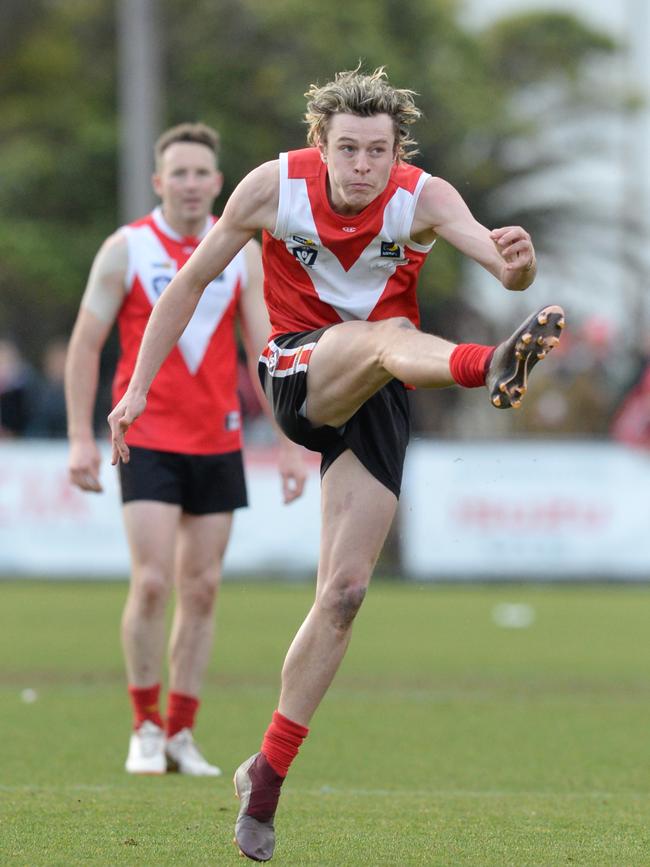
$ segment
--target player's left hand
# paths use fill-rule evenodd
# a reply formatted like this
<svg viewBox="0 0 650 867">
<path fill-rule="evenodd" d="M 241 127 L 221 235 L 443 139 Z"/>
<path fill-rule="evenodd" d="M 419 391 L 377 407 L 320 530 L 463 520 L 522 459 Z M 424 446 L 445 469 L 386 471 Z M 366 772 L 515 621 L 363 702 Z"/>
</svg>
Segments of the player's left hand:
<svg viewBox="0 0 650 867">
<path fill-rule="evenodd" d="M 111 432 L 112 446 L 111 464 L 116 465 L 121 459 L 124 463 L 128 463 L 130 455 L 125 439 L 126 433 L 129 427 L 142 413 L 146 406 L 146 400 L 144 396 L 139 397 L 131 395 L 128 390 L 108 416 L 108 421 Z"/>
<path fill-rule="evenodd" d="M 279 467 L 282 483 L 283 500 L 284 504 L 288 504 L 302 495 L 305 485 L 307 473 L 304 453 L 304 449 L 283 436 L 280 444 Z"/>
<path fill-rule="evenodd" d="M 509 278 L 518 277 L 523 273 L 530 273 L 535 267 L 535 253 L 532 241 L 528 232 L 520 226 L 509 226 L 495 229 L 490 232 L 490 236 L 504 262 L 504 266 Z"/>
</svg>

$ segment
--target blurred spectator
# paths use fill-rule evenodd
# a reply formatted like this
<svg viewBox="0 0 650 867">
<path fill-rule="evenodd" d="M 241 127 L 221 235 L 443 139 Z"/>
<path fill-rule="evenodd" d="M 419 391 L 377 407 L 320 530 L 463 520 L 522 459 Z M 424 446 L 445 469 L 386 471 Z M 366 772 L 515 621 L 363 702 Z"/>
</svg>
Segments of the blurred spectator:
<svg viewBox="0 0 650 867">
<path fill-rule="evenodd" d="M 621 371 L 624 360 L 616 355 L 616 336 L 609 322 L 595 315 L 572 329 L 568 328 L 564 339 L 545 369 L 536 375 L 534 389 L 528 397 L 527 413 L 513 418 L 513 431 L 530 435 L 555 436 L 607 436 L 620 387 Z"/>
<path fill-rule="evenodd" d="M 650 334 L 639 346 L 638 363 L 633 376 L 622 391 L 623 396 L 616 408 L 611 428 L 611 435 L 614 440 L 627 445 L 646 449 L 650 448 Z"/>
<path fill-rule="evenodd" d="M 33 403 L 36 384 L 36 378 L 32 369 L 23 357 L 18 347 L 12 339 L 5 337 L 0 339 L 0 438 L 8 438 L 21 436 L 26 432 Z"/>
<path fill-rule="evenodd" d="M 46 345 L 42 358 L 42 375 L 35 388 L 35 399 L 29 417 L 25 432 L 27 436 L 43 438 L 64 438 L 67 434 L 67 424 L 64 389 L 64 373 L 68 344 L 65 338 L 54 338 Z"/>
<path fill-rule="evenodd" d="M 650 447 L 650 367 L 648 367 L 639 382 L 628 394 L 622 402 L 614 418 L 611 431 L 612 439 L 627 445 L 645 448 Z"/>
</svg>

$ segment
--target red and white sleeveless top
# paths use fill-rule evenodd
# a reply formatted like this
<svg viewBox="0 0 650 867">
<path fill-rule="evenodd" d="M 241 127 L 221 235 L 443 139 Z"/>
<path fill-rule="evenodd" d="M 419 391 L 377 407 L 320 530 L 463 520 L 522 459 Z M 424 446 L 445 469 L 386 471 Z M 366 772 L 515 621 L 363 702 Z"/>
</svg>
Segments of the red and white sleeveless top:
<svg viewBox="0 0 650 867">
<path fill-rule="evenodd" d="M 272 327 L 272 335 L 316 329 L 324 325 L 353 319 L 378 320 L 396 316 L 406 316 L 416 325 L 420 324 L 416 288 L 418 272 L 433 244 L 425 246 L 414 243 L 409 237 L 419 195 L 429 175 L 418 168 L 402 163 L 394 165 L 386 190 L 358 215 L 349 217 L 338 214 L 332 209 L 327 196 L 327 168 L 315 147 L 280 154 L 280 187 L 277 223 L 273 234 L 263 232 L 264 290 Z"/>
<path fill-rule="evenodd" d="M 240 411 L 237 389 L 237 351 L 234 329 L 234 321 L 240 293 L 247 280 L 244 251 L 235 257 L 222 274 L 209 284 L 183 334 L 161 367 L 150 388 L 145 411 L 129 429 L 126 439 L 129 444 L 158 450 L 192 454 L 210 454 L 231 452 L 241 448 Z M 161 209 L 157 208 L 151 214 L 121 229 L 126 237 L 128 246 L 128 269 L 125 283 L 126 295 L 117 317 L 121 353 L 113 383 L 113 398 L 116 403 L 126 390 L 133 371 L 142 336 L 154 303 L 200 242 L 201 238 L 179 236 L 165 221 Z M 202 234 L 204 236 L 216 220 L 210 217 Z"/>
</svg>

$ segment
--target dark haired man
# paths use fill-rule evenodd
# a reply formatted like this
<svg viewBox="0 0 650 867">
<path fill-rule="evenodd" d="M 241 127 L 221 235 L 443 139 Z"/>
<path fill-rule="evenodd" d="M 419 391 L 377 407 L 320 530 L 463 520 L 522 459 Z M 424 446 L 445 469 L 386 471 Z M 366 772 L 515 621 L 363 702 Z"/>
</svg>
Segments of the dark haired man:
<svg viewBox="0 0 650 867">
<path fill-rule="evenodd" d="M 131 584 L 122 619 L 122 640 L 134 721 L 125 770 L 137 774 L 161 774 L 170 768 L 185 774 L 215 776 L 222 772 L 200 755 L 192 735 L 214 631 L 214 604 L 235 509 L 247 505 L 242 461 L 235 325 L 239 318 L 250 363 L 255 364 L 268 332 L 268 319 L 263 301 L 261 261 L 258 242 L 250 240 L 232 261 L 211 279 L 201 304 L 184 330 L 149 396 L 147 410 L 129 433 L 132 461 L 120 466 L 123 514 L 132 560 Z M 119 230 L 105 241 L 94 261 L 69 346 L 66 370 L 70 479 L 84 491 L 101 491 L 99 476 L 100 460 L 92 425 L 101 350 L 116 320 L 122 349 L 113 384 L 115 400 L 127 389 L 150 310 L 216 221 L 210 210 L 223 185 L 218 165 L 218 133 L 203 124 L 184 124 L 165 131 L 156 144 L 153 186 L 162 203 L 152 213 Z M 281 463 L 285 503 L 300 495 L 305 475 L 299 448 L 282 436 Z M 166 639 L 165 612 L 172 589 L 177 593 L 169 649 L 169 691 L 165 720 L 158 704 Z"/>
</svg>

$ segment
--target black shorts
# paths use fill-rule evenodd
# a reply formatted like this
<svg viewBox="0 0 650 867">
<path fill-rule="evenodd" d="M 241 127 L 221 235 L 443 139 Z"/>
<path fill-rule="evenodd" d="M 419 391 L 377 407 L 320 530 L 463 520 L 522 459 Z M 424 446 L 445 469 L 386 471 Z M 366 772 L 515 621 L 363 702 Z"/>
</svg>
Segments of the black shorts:
<svg viewBox="0 0 650 867">
<path fill-rule="evenodd" d="M 123 503 L 141 500 L 156 501 L 179 505 L 185 513 L 196 515 L 230 512 L 247 504 L 247 497 L 242 455 L 240 451 L 221 454 L 198 455 L 169 452 L 130 446 L 130 461 L 126 464 L 119 462 L 119 473 Z"/>
<path fill-rule="evenodd" d="M 398 498 L 400 493 L 404 460 L 410 434 L 410 417 L 407 390 L 401 381 L 393 379 L 367 400 L 353 416 L 339 429 L 328 426 L 314 427 L 304 416 L 307 393 L 307 372 L 311 351 L 328 326 L 314 331 L 286 334 L 276 337 L 267 347 L 259 361 L 259 377 L 277 422 L 288 438 L 322 455 L 321 476 L 345 450 L 350 449 L 366 469 Z"/>
</svg>

